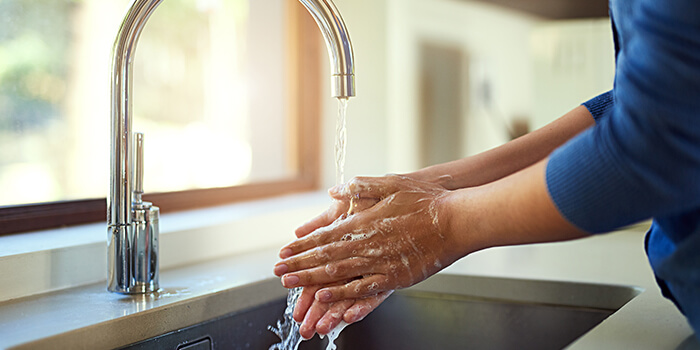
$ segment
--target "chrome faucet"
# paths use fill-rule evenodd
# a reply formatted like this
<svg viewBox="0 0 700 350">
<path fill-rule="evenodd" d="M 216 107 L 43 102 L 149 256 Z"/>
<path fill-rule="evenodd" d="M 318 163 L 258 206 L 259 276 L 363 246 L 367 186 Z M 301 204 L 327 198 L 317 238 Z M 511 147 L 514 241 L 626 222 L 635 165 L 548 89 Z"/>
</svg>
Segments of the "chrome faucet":
<svg viewBox="0 0 700 350">
<path fill-rule="evenodd" d="M 158 230 L 159 208 L 142 200 L 143 158 L 143 134 L 137 134 L 134 140 L 131 132 L 133 99 L 132 92 L 133 73 L 132 68 L 136 47 L 141 33 L 150 16 L 163 0 L 133 0 L 120 27 L 113 49 L 111 75 L 111 153 L 110 194 L 107 200 L 108 218 L 108 291 L 129 294 L 151 293 L 158 290 Z M 331 64 L 331 88 L 333 97 L 346 99 L 355 95 L 354 68 L 354 59 L 352 45 L 342 17 L 331 0 L 299 0 L 311 14 L 321 30 L 327 46 Z"/>
</svg>

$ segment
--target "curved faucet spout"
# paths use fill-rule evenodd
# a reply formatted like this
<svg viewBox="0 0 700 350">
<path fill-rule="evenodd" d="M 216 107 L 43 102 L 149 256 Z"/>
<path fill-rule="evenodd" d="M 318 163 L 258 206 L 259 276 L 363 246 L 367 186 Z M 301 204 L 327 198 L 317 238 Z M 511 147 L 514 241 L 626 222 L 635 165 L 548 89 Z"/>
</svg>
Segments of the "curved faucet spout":
<svg viewBox="0 0 700 350">
<path fill-rule="evenodd" d="M 333 97 L 342 98 L 347 98 L 355 96 L 354 63 L 354 56 L 352 44 L 345 24 L 339 12 L 332 1 L 328 0 L 298 0 L 305 6 L 316 22 L 322 32 L 327 47 L 332 73 L 331 87 Z"/>
<path fill-rule="evenodd" d="M 150 207 L 150 203 L 134 203 L 134 156 L 132 152 L 132 110 L 133 102 L 132 91 L 133 71 L 132 67 L 136 48 L 140 35 L 149 18 L 163 0 L 133 0 L 120 27 L 113 49 L 112 64 L 111 101 L 110 194 L 107 200 L 108 214 L 108 287 L 110 291 L 128 294 L 154 292 L 158 287 L 157 248 L 157 238 L 158 228 L 152 224 L 151 219 L 157 225 L 157 207 Z M 355 96 L 354 67 L 354 59 L 352 46 L 347 29 L 339 12 L 331 0 L 299 0 L 311 14 L 320 28 L 326 43 L 331 63 L 332 97 L 347 98 Z M 141 261 L 145 255 L 150 256 L 151 261 Z M 149 240 L 141 237 L 144 231 Z M 144 280 L 139 277 L 147 276 L 150 280 Z M 143 254 L 144 251 L 153 253 Z"/>
</svg>

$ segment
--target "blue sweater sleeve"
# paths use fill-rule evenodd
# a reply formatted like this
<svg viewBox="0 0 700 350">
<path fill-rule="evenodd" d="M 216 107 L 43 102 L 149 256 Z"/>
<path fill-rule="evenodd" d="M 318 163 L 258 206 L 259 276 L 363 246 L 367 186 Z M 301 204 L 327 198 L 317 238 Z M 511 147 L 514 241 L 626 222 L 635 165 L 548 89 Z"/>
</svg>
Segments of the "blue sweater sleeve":
<svg viewBox="0 0 700 350">
<path fill-rule="evenodd" d="M 611 110 L 614 105 L 614 97 L 612 90 L 597 96 L 583 103 L 583 104 L 588 110 L 596 121 L 597 122 Z"/>
<path fill-rule="evenodd" d="M 545 173 L 550 196 L 563 216 L 576 226 L 593 233 L 605 232 L 649 217 L 669 215 L 700 206 L 700 3 L 690 0 L 638 0 L 627 24 L 629 36 L 624 37 L 616 71 L 615 101 L 604 119 L 557 150 L 551 156 Z"/>
</svg>

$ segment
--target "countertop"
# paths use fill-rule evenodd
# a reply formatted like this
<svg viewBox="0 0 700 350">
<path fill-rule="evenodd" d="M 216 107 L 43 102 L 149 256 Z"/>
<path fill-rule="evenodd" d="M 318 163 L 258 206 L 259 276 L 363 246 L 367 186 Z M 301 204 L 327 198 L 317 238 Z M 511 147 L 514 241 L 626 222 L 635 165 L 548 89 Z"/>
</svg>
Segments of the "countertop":
<svg viewBox="0 0 700 350">
<path fill-rule="evenodd" d="M 162 293 L 152 296 L 129 297 L 106 292 L 104 283 L 96 284 L 7 301 L 0 304 L 0 349 L 96 349 L 117 347 L 185 326 L 178 317 L 164 317 L 166 310 L 176 315 L 185 307 L 189 318 L 198 322 L 225 314 L 224 304 L 254 305 L 257 299 L 265 298 L 265 291 L 259 291 L 235 294 L 236 290 L 273 277 L 271 270 L 277 259 L 278 245 L 253 252 L 244 253 L 184 267 L 167 269 L 161 272 Z M 644 291 L 595 328 L 571 345 L 570 349 L 700 349 L 699 345 L 685 319 L 672 304 L 661 296 L 643 250 L 644 227 L 640 225 L 618 232 L 570 242 L 490 249 L 473 254 L 444 269 L 444 273 L 515 278 L 596 283 L 642 287 Z M 219 304 L 211 304 L 206 296 L 221 295 Z"/>
</svg>

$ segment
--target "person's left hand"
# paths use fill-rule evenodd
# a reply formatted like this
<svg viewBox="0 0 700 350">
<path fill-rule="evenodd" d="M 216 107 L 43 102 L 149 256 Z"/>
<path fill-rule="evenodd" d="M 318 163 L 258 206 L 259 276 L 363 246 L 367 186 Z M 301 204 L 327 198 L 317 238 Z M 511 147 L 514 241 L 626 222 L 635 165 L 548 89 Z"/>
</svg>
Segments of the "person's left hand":
<svg viewBox="0 0 700 350">
<path fill-rule="evenodd" d="M 301 296 L 299 298 L 293 314 L 294 319 L 301 324 L 299 331 L 302 336 L 306 339 L 310 339 L 316 333 L 323 335 L 328 334 L 343 321 L 349 324 L 355 323 L 363 319 L 371 312 L 379 306 L 393 291 L 383 292 L 373 296 L 361 299 L 348 299 L 335 302 L 323 302 L 316 300 L 314 295 L 322 286 L 308 286 L 303 288 Z"/>
<path fill-rule="evenodd" d="M 286 288 L 306 286 L 341 284 L 322 288 L 316 292 L 315 297 L 318 301 L 331 302 L 349 299 L 360 299 L 396 289 L 407 287 L 419 282 L 455 261 L 463 255 L 463 250 L 458 239 L 447 229 L 443 209 L 443 201 L 449 192 L 441 186 L 400 176 L 389 176 L 381 178 L 356 178 L 342 191 L 334 195 L 343 198 L 383 198 L 380 202 L 371 208 L 318 230 L 285 246 L 279 256 L 284 259 L 276 265 L 276 271 L 283 271 L 282 281 Z"/>
</svg>

